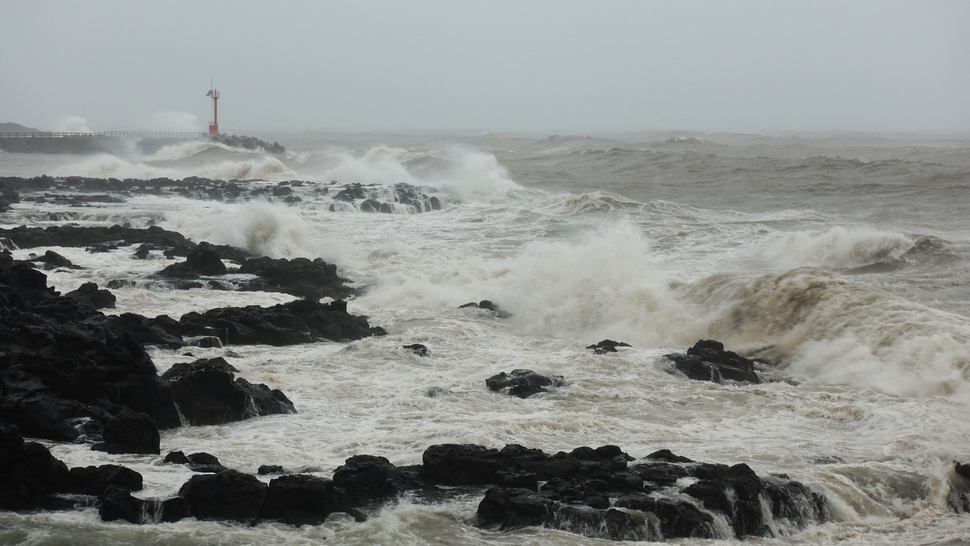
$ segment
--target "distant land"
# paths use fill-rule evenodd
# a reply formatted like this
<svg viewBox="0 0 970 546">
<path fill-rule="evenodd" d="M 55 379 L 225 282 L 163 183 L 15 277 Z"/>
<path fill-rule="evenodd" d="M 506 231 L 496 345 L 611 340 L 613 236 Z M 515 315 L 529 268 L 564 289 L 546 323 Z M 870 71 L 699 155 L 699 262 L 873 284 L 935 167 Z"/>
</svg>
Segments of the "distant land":
<svg viewBox="0 0 970 546">
<path fill-rule="evenodd" d="M 11 122 L 0 122 L 0 133 L 16 133 L 37 132 L 41 132 L 37 129 L 23 126 L 19 124 Z"/>
</svg>

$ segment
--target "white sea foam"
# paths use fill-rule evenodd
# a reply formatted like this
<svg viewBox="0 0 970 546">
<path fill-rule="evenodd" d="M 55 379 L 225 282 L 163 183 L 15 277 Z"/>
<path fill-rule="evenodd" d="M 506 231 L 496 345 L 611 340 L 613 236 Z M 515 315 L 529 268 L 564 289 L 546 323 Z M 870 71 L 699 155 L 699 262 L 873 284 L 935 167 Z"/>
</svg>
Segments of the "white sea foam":
<svg viewBox="0 0 970 546">
<path fill-rule="evenodd" d="M 970 320 L 917 304 L 819 269 L 802 268 L 778 274 L 769 274 L 750 280 L 715 277 L 696 283 L 687 290 L 688 298 L 705 304 L 715 311 L 709 334 L 731 345 L 751 348 L 770 347 L 774 354 L 785 359 L 793 373 L 815 381 L 832 384 L 844 384 L 906 396 L 958 395 L 968 403 L 970 399 L 966 384 L 970 371 Z"/>
<path fill-rule="evenodd" d="M 110 154 L 100 154 L 87 157 L 76 163 L 62 166 L 54 170 L 52 174 L 56 176 L 79 176 L 103 178 L 136 178 L 140 179 L 163 178 L 181 179 L 190 176 L 197 176 L 220 180 L 243 179 L 268 180 L 281 180 L 294 178 L 298 175 L 275 157 L 263 156 L 242 160 L 225 160 L 218 163 L 193 166 L 158 166 L 139 161 L 129 161 Z M 183 158 L 199 145 L 191 143 L 185 147 L 166 151 L 160 158 L 169 157 L 168 161 Z M 159 158 L 150 161 L 164 161 Z"/>
<path fill-rule="evenodd" d="M 802 231 L 786 234 L 770 245 L 765 251 L 765 258 L 776 267 L 783 269 L 789 269 L 802 266 L 810 266 L 830 268 L 852 268 L 881 263 L 893 262 L 899 260 L 916 245 L 915 237 L 897 232 L 880 230 L 869 227 L 851 227 L 836 226 L 824 231 Z"/>
<path fill-rule="evenodd" d="M 537 242 L 529 245 L 510 263 L 501 295 L 502 304 L 514 314 L 514 321 L 530 333 L 570 338 L 593 342 L 607 337 L 631 342 L 641 346 L 674 346 L 693 343 L 704 330 L 691 309 L 675 299 L 670 288 L 671 278 L 651 264 L 649 245 L 637 228 L 621 223 L 574 241 L 556 242 Z"/>
</svg>

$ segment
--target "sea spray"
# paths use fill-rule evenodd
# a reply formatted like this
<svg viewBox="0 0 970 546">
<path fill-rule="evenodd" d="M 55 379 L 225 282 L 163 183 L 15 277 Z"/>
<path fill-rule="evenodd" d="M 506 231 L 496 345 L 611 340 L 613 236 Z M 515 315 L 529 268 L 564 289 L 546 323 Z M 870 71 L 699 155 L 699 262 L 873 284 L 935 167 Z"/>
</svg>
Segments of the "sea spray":
<svg viewBox="0 0 970 546">
<path fill-rule="evenodd" d="M 749 279 L 726 276 L 715 276 L 695 283 L 684 290 L 686 300 L 702 304 L 717 318 L 710 324 L 710 336 L 749 350 L 766 348 L 770 354 L 785 361 L 791 372 L 806 379 L 832 384 L 844 384 L 906 396 L 958 395 L 970 403 L 966 384 L 970 363 L 970 322 L 967 318 L 926 307 L 820 269 L 800 268 L 782 273 L 773 273 Z"/>
</svg>

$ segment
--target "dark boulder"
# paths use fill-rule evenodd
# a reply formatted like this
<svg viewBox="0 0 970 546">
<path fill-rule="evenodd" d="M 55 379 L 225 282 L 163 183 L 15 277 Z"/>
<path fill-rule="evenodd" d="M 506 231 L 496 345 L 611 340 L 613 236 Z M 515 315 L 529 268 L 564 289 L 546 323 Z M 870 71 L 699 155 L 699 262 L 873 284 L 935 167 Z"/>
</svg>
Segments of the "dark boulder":
<svg viewBox="0 0 970 546">
<path fill-rule="evenodd" d="M 146 501 L 133 497 L 128 489 L 120 487 L 114 487 L 101 499 L 99 510 L 99 515 L 103 521 L 109 521 L 124 520 L 134 524 L 138 524 L 145 523 L 142 516 L 146 512 L 145 507 Z"/>
<path fill-rule="evenodd" d="M 504 311 L 497 305 L 489 300 L 483 300 L 477 303 L 473 302 L 467 303 L 459 306 L 459 309 L 464 309 L 468 308 L 485 310 L 490 312 L 494 316 L 500 318 L 507 318 L 512 316 L 511 313 Z"/>
<path fill-rule="evenodd" d="M 262 465 L 258 467 L 257 473 L 258 475 L 281 474 L 285 474 L 288 472 L 282 466 L 278 465 Z"/>
<path fill-rule="evenodd" d="M 102 436 L 104 441 L 92 448 L 110 453 L 160 454 L 160 435 L 154 420 L 146 414 L 126 409 L 112 418 L 104 424 Z"/>
<path fill-rule="evenodd" d="M 80 269 L 79 267 L 74 265 L 69 259 L 51 250 L 47 250 L 44 255 L 39 261 L 43 261 L 45 270 L 51 270 L 57 268 L 63 268 Z"/>
<path fill-rule="evenodd" d="M 110 291 L 104 289 L 100 289 L 96 283 L 90 282 L 81 285 L 78 289 L 64 294 L 65 297 L 73 299 L 81 304 L 96 309 L 115 308 L 116 298 Z"/>
<path fill-rule="evenodd" d="M 528 370 L 516 369 L 509 373 L 503 372 L 487 379 L 486 384 L 489 389 L 498 392 L 505 392 L 510 395 L 525 398 L 541 392 L 548 392 L 554 387 L 562 386 L 566 384 L 563 376 L 541 374 Z"/>
<path fill-rule="evenodd" d="M 619 342 L 607 339 L 606 339 L 594 344 L 588 346 L 585 348 L 593 350 L 595 354 L 600 354 L 600 355 L 609 353 L 618 352 L 617 347 L 631 347 L 631 345 L 623 342 Z"/>
<path fill-rule="evenodd" d="M 103 496 L 111 488 L 120 488 L 130 491 L 137 491 L 142 489 L 143 479 L 139 473 L 126 467 L 109 464 L 104 465 L 71 468 L 69 472 L 70 478 L 69 485 L 66 490 L 72 493 L 97 496 Z"/>
<path fill-rule="evenodd" d="M 710 340 L 700 340 L 692 347 L 688 349 L 686 354 L 669 354 L 664 356 L 674 362 L 673 367 L 691 379 L 709 381 L 721 384 L 725 381 L 744 382 L 757 384 L 762 382 L 756 372 L 754 362 L 733 352 L 724 350 L 723 344 L 719 342 Z"/>
<path fill-rule="evenodd" d="M 201 359 L 191 363 L 176 364 L 162 375 L 163 380 L 168 381 L 174 401 L 184 419 L 191 425 L 209 425 L 237 421 L 261 415 L 295 413 L 295 408 L 282 392 L 270 389 L 264 385 L 254 385 L 241 378 L 234 379 L 234 372 L 238 371 L 219 356 L 212 359 Z"/>
<path fill-rule="evenodd" d="M 430 356 L 430 352 L 426 346 L 422 344 L 403 345 L 402 347 L 409 350 L 418 356 L 425 357 Z"/>
<path fill-rule="evenodd" d="M 310 475 L 296 474 L 281 476 L 273 479 L 268 486 L 266 498 L 260 514 L 260 519 L 279 520 L 294 525 L 316 525 L 324 522 L 329 514 L 348 510 L 342 491 L 335 487 L 334 481 Z"/>
<path fill-rule="evenodd" d="M 244 290 L 276 291 L 286 293 L 306 299 L 316 301 L 326 296 L 338 300 L 347 298 L 355 294 L 355 290 L 347 285 L 348 281 L 338 275 L 336 266 L 318 258 L 312 261 L 306 258 L 295 258 L 291 260 L 263 257 L 244 260 L 237 273 L 256 275 L 259 279 L 242 284 L 240 288 Z"/>
<path fill-rule="evenodd" d="M 189 253 L 186 259 L 186 264 L 200 275 L 211 276 L 222 275 L 226 274 L 227 270 L 218 253 L 206 243 L 203 243 L 195 250 Z"/>
<path fill-rule="evenodd" d="M 40 504 L 48 495 L 66 490 L 71 482 L 69 470 L 62 462 L 52 456 L 47 448 L 37 443 L 24 443 L 23 439 L 15 426 L 0 422 L 0 510 L 17 510 L 31 508 Z"/>
<path fill-rule="evenodd" d="M 367 455 L 359 455 L 346 459 L 345 464 L 335 469 L 333 477 L 334 484 L 346 492 L 347 500 L 351 505 L 355 506 L 368 502 L 390 499 L 407 491 L 419 488 L 423 485 L 414 472 L 394 466 L 386 458 Z"/>
<path fill-rule="evenodd" d="M 374 335 L 382 335 L 386 333 L 382 328 L 369 326 L 366 317 L 350 315 L 346 310 L 346 302 L 336 301 L 324 304 L 306 300 L 299 300 L 266 308 L 255 306 L 213 309 L 200 314 L 195 312 L 187 313 L 180 318 L 182 335 L 208 335 L 213 331 L 222 332 L 224 344 L 261 344 L 281 346 L 327 340 L 334 341 L 355 340 Z"/>
<path fill-rule="evenodd" d="M 684 493 L 700 500 L 707 509 L 720 512 L 725 515 L 731 524 L 738 538 L 746 536 L 772 536 L 765 522 L 760 497 L 763 487 L 762 480 L 744 463 L 732 466 L 703 464 L 694 469 L 693 475 L 701 480 L 683 489 Z"/>
<path fill-rule="evenodd" d="M 700 510 L 693 503 L 667 498 L 658 498 L 641 494 L 621 497 L 615 502 L 616 506 L 653 514 L 659 519 L 661 531 L 664 538 L 693 538 L 712 539 L 717 538 L 714 528 L 714 521 L 711 515 Z"/>
<path fill-rule="evenodd" d="M 231 470 L 215 474 L 201 474 L 193 476 L 183 485 L 178 495 L 185 498 L 189 505 L 191 515 L 204 520 L 226 520 L 242 522 L 253 522 L 257 520 L 267 495 L 267 486 L 255 477 Z"/>
</svg>

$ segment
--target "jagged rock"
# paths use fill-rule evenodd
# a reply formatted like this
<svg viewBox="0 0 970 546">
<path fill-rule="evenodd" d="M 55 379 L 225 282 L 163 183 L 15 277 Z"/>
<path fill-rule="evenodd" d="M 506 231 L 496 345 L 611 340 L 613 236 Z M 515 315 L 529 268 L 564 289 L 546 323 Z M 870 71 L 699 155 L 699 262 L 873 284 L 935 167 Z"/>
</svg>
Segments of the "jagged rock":
<svg viewBox="0 0 970 546">
<path fill-rule="evenodd" d="M 669 449 L 661 449 L 646 456 L 647 459 L 656 459 L 676 463 L 688 463 L 693 462 L 691 459 L 673 454 Z"/>
<path fill-rule="evenodd" d="M 402 347 L 409 350 L 415 354 L 422 357 L 426 357 L 430 356 L 430 352 L 426 346 L 422 344 L 403 345 Z"/>
<path fill-rule="evenodd" d="M 66 490 L 73 493 L 97 496 L 103 496 L 108 492 L 109 488 L 116 487 L 131 491 L 137 491 L 142 489 L 143 481 L 141 474 L 126 467 L 109 464 L 104 465 L 71 468 L 69 472 L 70 484 Z"/>
<path fill-rule="evenodd" d="M 4 391 L 0 401 L 0 419 L 18 425 L 26 435 L 61 441 L 74 441 L 80 435 L 71 422 L 75 419 L 90 418 L 100 426 L 127 408 L 150 415 L 158 427 L 169 428 L 180 424 L 167 386 L 158 377 L 153 363 L 136 336 L 139 330 L 123 317 L 109 317 L 70 298 L 57 296 L 46 284 L 46 275 L 19 262 L 0 272 L 0 353 L 4 354 L 3 367 L 0 371 Z"/>
<path fill-rule="evenodd" d="M 50 250 L 47 250 L 41 261 L 43 261 L 45 270 L 49 270 L 61 267 L 66 268 L 79 269 L 79 267 L 75 266 L 69 259 L 57 253 Z"/>
<path fill-rule="evenodd" d="M 709 340 L 700 340 L 692 347 L 688 349 L 686 355 L 680 354 L 669 354 L 665 356 L 674 362 L 674 368 L 683 373 L 692 379 L 722 383 L 726 380 L 739 382 L 762 383 L 755 370 L 754 362 L 730 351 L 726 351 L 720 342 Z"/>
<path fill-rule="evenodd" d="M 459 306 L 459 309 L 474 308 L 489 311 L 495 316 L 499 318 L 507 318 L 512 316 L 511 314 L 499 308 L 499 306 L 488 300 L 483 300 L 477 303 L 473 302 L 467 303 Z"/>
<path fill-rule="evenodd" d="M 356 292 L 347 285 L 348 281 L 338 275 L 336 266 L 318 258 L 312 261 L 306 258 L 295 258 L 291 260 L 263 257 L 249 259 L 241 263 L 238 273 L 257 275 L 261 279 L 254 281 L 250 281 L 240 287 L 245 290 L 277 291 L 315 301 L 327 297 L 339 300 L 349 297 Z"/>
<path fill-rule="evenodd" d="M 258 468 L 257 473 L 258 475 L 279 474 L 285 474 L 286 470 L 282 466 L 278 465 L 262 465 Z"/>
<path fill-rule="evenodd" d="M 98 288 L 98 284 L 91 282 L 82 284 L 77 290 L 64 294 L 64 296 L 75 300 L 94 309 L 115 308 L 116 298 L 110 291 Z"/>
<path fill-rule="evenodd" d="M 191 515 L 204 520 L 225 520 L 243 522 L 253 522 L 258 518 L 267 494 L 267 485 L 261 482 L 255 477 L 231 470 L 215 474 L 201 474 L 193 476 L 183 485 L 179 492 L 179 496 L 185 498 L 189 505 Z"/>
<path fill-rule="evenodd" d="M 516 369 L 509 373 L 502 372 L 487 379 L 486 384 L 489 389 L 498 392 L 504 391 L 508 394 L 522 398 L 527 398 L 537 393 L 550 391 L 552 387 L 558 387 L 567 384 L 562 376 L 541 374 L 528 370 Z"/>
<path fill-rule="evenodd" d="M 616 347 L 632 347 L 628 344 L 623 342 L 618 342 L 607 339 L 601 341 L 596 344 L 590 345 L 585 348 L 592 349 L 595 354 L 600 354 L 600 355 L 614 352 L 618 352 Z"/>
<path fill-rule="evenodd" d="M 56 492 L 66 490 L 70 482 L 70 473 L 63 463 L 52 456 L 47 448 L 39 444 L 31 442 L 26 444 L 15 426 L 0 422 L 0 510 L 19 510 L 33 507 L 40 503 L 46 496 Z"/>
<path fill-rule="evenodd" d="M 160 454 L 160 436 L 155 421 L 148 415 L 126 409 L 104 424 L 103 437 L 103 442 L 94 446 L 95 449 L 112 453 Z"/>
<path fill-rule="evenodd" d="M 240 308 L 225 308 L 209 310 L 202 314 L 193 312 L 182 315 L 181 322 L 182 335 L 206 335 L 213 330 L 221 331 L 223 344 L 262 344 L 281 346 L 325 340 L 338 341 L 359 339 L 370 336 L 387 334 L 382 328 L 369 326 L 365 317 L 351 315 L 346 312 L 346 302 L 339 301 L 323 304 L 303 299 L 266 308 L 254 306 Z"/>
<path fill-rule="evenodd" d="M 261 519 L 280 520 L 293 525 L 316 525 L 322 523 L 330 513 L 347 510 L 343 492 L 336 488 L 334 481 L 310 475 L 298 474 L 277 477 L 270 482 L 260 516 Z"/>
<path fill-rule="evenodd" d="M 176 364 L 162 375 L 162 379 L 169 382 L 173 398 L 183 417 L 192 425 L 210 425 L 236 421 L 260 415 L 295 413 L 295 408 L 282 392 L 270 389 L 264 385 L 253 385 L 241 378 L 234 379 L 234 372 L 238 371 L 219 356 L 212 359 L 201 359 L 191 363 Z"/>
<path fill-rule="evenodd" d="M 693 475 L 701 480 L 683 489 L 684 493 L 702 501 L 705 508 L 723 513 L 731 523 L 737 537 L 752 536 L 772 536 L 765 522 L 760 499 L 763 487 L 762 480 L 744 463 L 730 467 L 723 465 L 701 465 L 694 470 Z"/>
<path fill-rule="evenodd" d="M 406 491 L 421 487 L 420 481 L 417 477 L 417 469 L 404 469 L 396 467 L 389 462 L 386 458 L 367 455 L 357 455 L 346 460 L 345 464 L 334 470 L 333 479 L 334 484 L 346 492 L 347 499 L 351 505 L 358 505 L 365 502 L 392 498 Z"/>
<path fill-rule="evenodd" d="M 118 487 L 110 490 L 101 500 L 99 508 L 99 515 L 103 521 L 113 521 L 121 519 L 134 524 L 138 524 L 143 523 L 142 516 L 145 512 L 145 503 L 146 501 L 133 497 L 128 489 Z"/>
<path fill-rule="evenodd" d="M 712 539 L 716 537 L 712 515 L 703 512 L 691 503 L 667 498 L 658 498 L 645 495 L 630 495 L 619 498 L 614 504 L 617 506 L 654 514 L 659 520 L 661 532 L 664 538 L 693 538 Z"/>
</svg>

